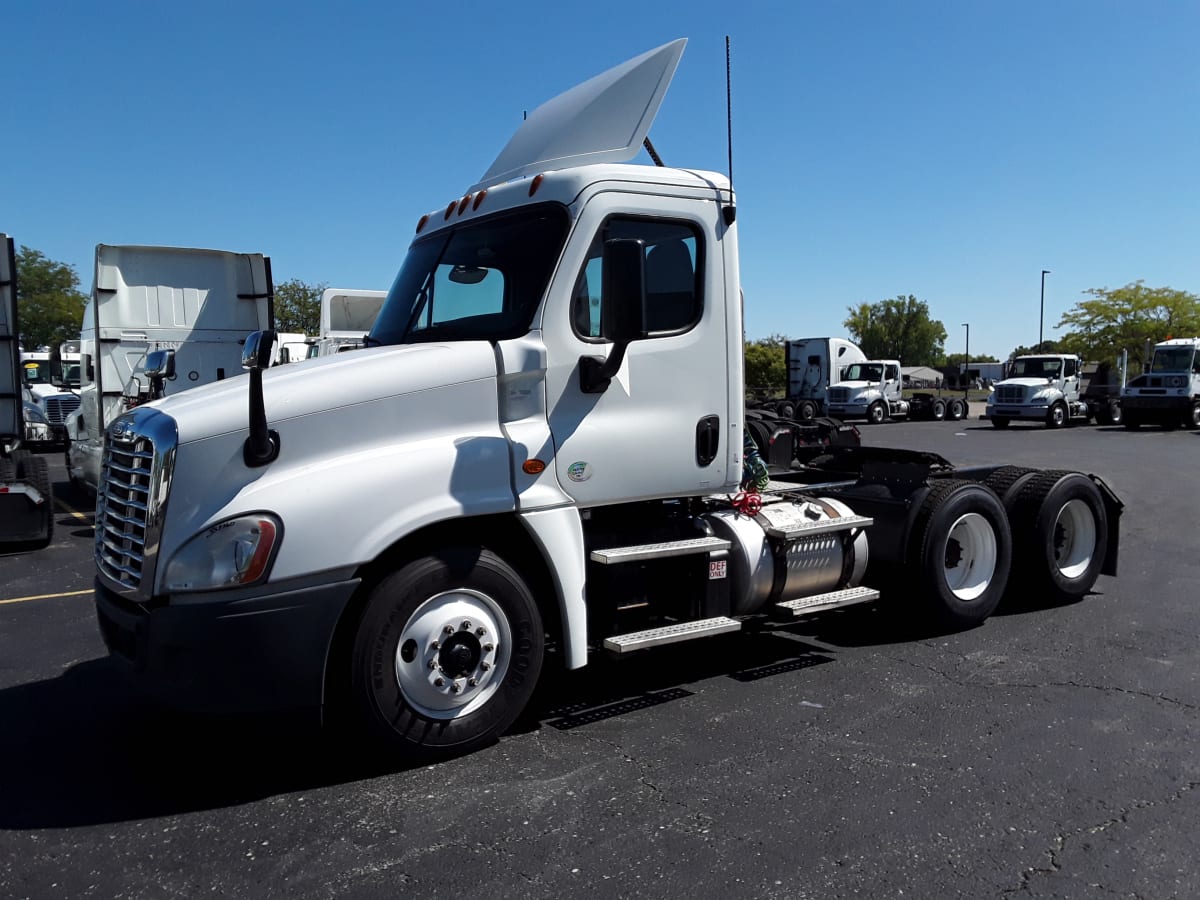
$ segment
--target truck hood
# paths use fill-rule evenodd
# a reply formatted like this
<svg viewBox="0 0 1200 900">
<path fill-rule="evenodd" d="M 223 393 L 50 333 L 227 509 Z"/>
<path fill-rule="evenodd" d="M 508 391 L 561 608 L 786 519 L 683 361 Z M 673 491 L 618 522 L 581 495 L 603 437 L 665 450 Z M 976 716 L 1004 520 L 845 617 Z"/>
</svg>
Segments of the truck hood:
<svg viewBox="0 0 1200 900">
<path fill-rule="evenodd" d="M 274 428 L 283 422 L 335 409 L 497 376 L 495 352 L 489 343 L 479 341 L 373 348 L 271 368 L 262 373 L 264 401 L 268 424 Z M 248 429 L 249 376 L 244 374 L 147 404 L 171 416 L 177 423 L 179 444 Z"/>
<path fill-rule="evenodd" d="M 853 391 L 860 392 L 869 389 L 879 390 L 879 383 L 875 382 L 859 381 L 839 381 L 833 386 L 841 388 L 847 388 Z"/>
<path fill-rule="evenodd" d="M 996 387 L 1009 386 L 1016 386 L 1038 388 L 1044 388 L 1052 385 L 1052 380 L 1045 378 L 1027 377 L 1007 379 L 996 384 Z"/>
</svg>

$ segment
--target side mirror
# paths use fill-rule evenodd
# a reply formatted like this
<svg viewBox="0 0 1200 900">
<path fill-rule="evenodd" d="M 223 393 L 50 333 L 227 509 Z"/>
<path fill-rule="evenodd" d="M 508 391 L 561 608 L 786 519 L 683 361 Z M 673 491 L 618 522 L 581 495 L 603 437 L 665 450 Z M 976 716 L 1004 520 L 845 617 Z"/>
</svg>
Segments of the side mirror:
<svg viewBox="0 0 1200 900">
<path fill-rule="evenodd" d="M 643 241 L 636 239 L 613 239 L 605 242 L 602 261 L 601 320 L 601 336 L 613 344 L 606 359 L 585 356 L 579 360 L 580 388 L 583 393 L 604 393 L 622 364 L 628 344 L 644 335 L 645 325 L 645 246 Z"/>
<path fill-rule="evenodd" d="M 247 337 L 243 348 L 242 359 L 242 367 L 248 371 L 261 370 L 270 367 L 272 350 L 276 339 L 276 332 L 271 330 L 253 332 Z"/>
<path fill-rule="evenodd" d="M 175 349 L 161 349 L 150 352 L 147 357 L 144 369 L 145 375 L 151 379 L 169 379 L 175 377 Z"/>
</svg>

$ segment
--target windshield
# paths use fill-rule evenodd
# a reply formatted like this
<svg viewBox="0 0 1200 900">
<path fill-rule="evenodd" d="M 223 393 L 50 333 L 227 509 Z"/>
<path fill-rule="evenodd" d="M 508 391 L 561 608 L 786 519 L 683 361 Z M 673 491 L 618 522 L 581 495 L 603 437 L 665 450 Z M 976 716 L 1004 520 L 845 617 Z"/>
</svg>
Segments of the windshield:
<svg viewBox="0 0 1200 900">
<path fill-rule="evenodd" d="M 22 363 L 25 384 L 49 384 L 51 381 L 51 373 L 49 361 L 37 361 L 27 360 Z"/>
<path fill-rule="evenodd" d="M 475 222 L 414 242 L 367 339 L 369 345 L 451 340 L 503 340 L 526 334 L 560 254 L 569 223 L 565 207 L 547 204 Z"/>
<path fill-rule="evenodd" d="M 1061 358 L 1051 358 L 1019 358 L 1013 362 L 1008 377 L 1013 378 L 1025 377 L 1034 378 L 1058 378 L 1062 365 Z"/>
<path fill-rule="evenodd" d="M 80 386 L 80 364 L 76 362 L 70 363 L 63 362 L 63 382 L 69 386 L 76 387 Z"/>
<path fill-rule="evenodd" d="M 1184 372 L 1191 371 L 1193 367 L 1194 348 L 1190 346 L 1179 346 L 1168 348 L 1159 348 L 1154 351 L 1150 371 L 1154 373 L 1169 372 Z"/>
<path fill-rule="evenodd" d="M 855 381 L 878 382 L 883 380 L 883 364 L 866 364 L 856 363 L 843 368 L 843 381 Z"/>
</svg>

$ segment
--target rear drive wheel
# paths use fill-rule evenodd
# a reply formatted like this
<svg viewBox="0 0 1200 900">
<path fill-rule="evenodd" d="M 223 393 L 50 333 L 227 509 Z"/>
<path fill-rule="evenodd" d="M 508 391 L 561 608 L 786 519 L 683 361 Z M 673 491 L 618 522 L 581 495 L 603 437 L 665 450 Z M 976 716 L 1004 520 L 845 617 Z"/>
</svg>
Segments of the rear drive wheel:
<svg viewBox="0 0 1200 900">
<path fill-rule="evenodd" d="M 941 421 L 945 419 L 946 415 L 946 406 L 945 402 L 939 399 L 933 401 L 931 409 L 931 416 L 934 421 Z"/>
<path fill-rule="evenodd" d="M 484 549 L 462 545 L 411 562 L 381 580 L 371 592 L 352 647 L 351 692 L 361 720 L 368 733 L 385 746 L 411 758 L 438 758 L 474 750 L 498 738 L 515 720 L 529 700 L 542 667 L 544 639 L 540 614 L 531 593 L 519 574 L 494 552 Z"/>
<path fill-rule="evenodd" d="M 954 398 L 948 403 L 946 417 L 952 421 L 959 421 L 967 417 L 968 411 L 968 406 L 965 400 L 958 398 Z"/>
<path fill-rule="evenodd" d="M 996 493 L 1006 510 L 1011 513 L 1011 505 L 1021 487 L 1032 478 L 1040 474 L 1042 470 L 1019 466 L 1005 466 L 996 470 L 984 479 L 984 484 Z"/>
<path fill-rule="evenodd" d="M 1120 404 L 1119 398 L 1112 398 L 1108 400 L 1106 408 L 1107 412 L 1107 416 L 1110 424 L 1115 425 L 1122 424 L 1123 416 Z"/>
<path fill-rule="evenodd" d="M 44 501 L 41 510 L 44 521 L 44 536 L 36 541 L 37 546 L 47 546 L 52 542 L 55 522 L 54 515 L 54 501 L 48 463 L 44 457 L 36 456 L 23 448 L 12 453 L 12 466 L 16 479 L 31 484 L 41 495 Z"/>
<path fill-rule="evenodd" d="M 1100 491 L 1092 480 L 1080 473 L 1052 471 L 1043 473 L 1025 483 L 1016 496 L 1011 515 L 1017 540 L 1016 552 L 1022 584 L 1053 602 L 1068 602 L 1080 599 L 1095 585 L 1106 555 L 1108 535 L 1106 511 Z"/>
<path fill-rule="evenodd" d="M 881 424 L 887 419 L 887 411 L 885 405 L 881 402 L 877 402 L 868 407 L 866 419 L 867 423 L 872 425 Z"/>
<path fill-rule="evenodd" d="M 1191 430 L 1195 430 L 1200 427 L 1200 402 L 1193 402 L 1188 412 L 1185 416 L 1185 427 Z"/>
<path fill-rule="evenodd" d="M 1006 588 L 1012 556 L 1012 538 L 1003 506 L 992 490 L 977 482 L 951 480 L 934 484 L 922 503 L 913 525 L 909 556 L 919 574 L 918 586 L 923 594 L 927 610 L 940 624 L 956 628 L 971 627 L 984 621 L 996 608 Z"/>
<path fill-rule="evenodd" d="M 816 404 L 811 401 L 807 400 L 801 403 L 799 407 L 799 417 L 801 421 L 808 422 L 815 418 L 818 412 Z"/>
<path fill-rule="evenodd" d="M 795 405 L 789 401 L 784 401 L 779 403 L 776 407 L 777 412 L 780 417 L 786 419 L 791 420 L 795 418 Z"/>
</svg>

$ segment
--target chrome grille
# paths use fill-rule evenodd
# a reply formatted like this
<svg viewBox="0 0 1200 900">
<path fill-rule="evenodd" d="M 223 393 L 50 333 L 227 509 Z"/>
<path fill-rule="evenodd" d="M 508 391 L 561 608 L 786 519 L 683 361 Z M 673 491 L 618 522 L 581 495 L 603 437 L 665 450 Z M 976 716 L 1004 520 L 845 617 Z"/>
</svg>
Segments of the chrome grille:
<svg viewBox="0 0 1200 900">
<path fill-rule="evenodd" d="M 1003 403 L 1020 403 L 1024 401 L 1025 397 L 1025 388 L 1020 385 L 998 385 L 996 388 L 996 402 Z"/>
<path fill-rule="evenodd" d="M 829 389 L 829 403 L 847 403 L 850 398 L 850 389 L 843 387 L 834 387 Z"/>
<path fill-rule="evenodd" d="M 120 418 L 107 430 L 103 454 L 95 521 L 95 560 L 99 574 L 119 593 L 138 599 L 148 599 L 152 586 L 162 514 L 167 496 L 177 440 L 173 419 L 151 409 L 138 409 Z"/>
<path fill-rule="evenodd" d="M 71 394 L 46 397 L 44 400 L 46 416 L 51 424 L 63 424 L 68 416 L 80 407 L 80 396 Z"/>
</svg>

